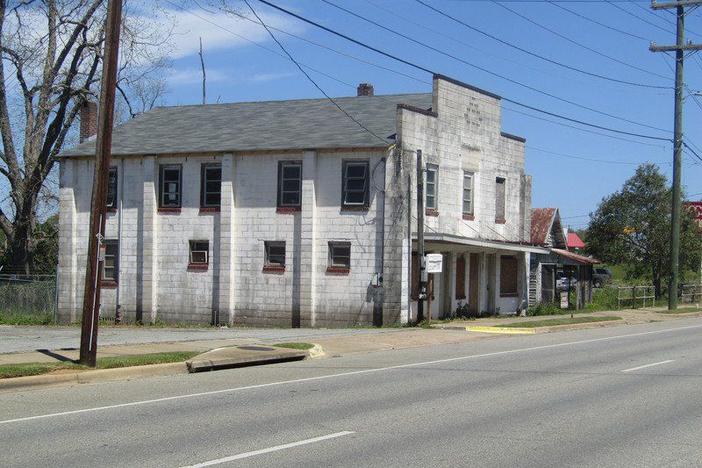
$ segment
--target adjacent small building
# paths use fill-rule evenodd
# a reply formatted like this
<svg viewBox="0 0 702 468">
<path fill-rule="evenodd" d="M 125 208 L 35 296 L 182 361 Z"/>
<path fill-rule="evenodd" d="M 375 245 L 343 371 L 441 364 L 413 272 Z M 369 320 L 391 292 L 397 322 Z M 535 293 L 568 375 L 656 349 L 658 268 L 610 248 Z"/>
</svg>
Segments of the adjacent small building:
<svg viewBox="0 0 702 468">
<path fill-rule="evenodd" d="M 111 317 L 118 308 L 127 320 L 289 326 L 334 326 L 405 323 L 416 316 L 417 150 L 422 150 L 424 159 L 426 251 L 443 255 L 444 271 L 434 276 L 433 317 L 440 317 L 466 303 L 473 311 L 505 314 L 525 310 L 529 301 L 530 255 L 549 252 L 544 246 L 532 246 L 531 178 L 524 171 L 524 138 L 504 133 L 501 128 L 501 99 L 497 95 L 437 74 L 430 93 L 377 96 L 369 84 L 360 85 L 358 96 L 334 99 L 362 128 L 325 98 L 156 108 L 116 128 L 113 139 L 105 239 L 105 259 L 102 274 L 102 315 Z M 59 320 L 76 321 L 81 312 L 94 160 L 94 141 L 87 140 L 63 154 L 60 163 Z"/>
<path fill-rule="evenodd" d="M 532 256 L 530 262 L 530 286 L 529 290 L 530 300 L 530 305 L 552 302 L 560 302 L 560 291 L 566 291 L 570 288 L 575 290 L 573 302 L 577 310 L 583 307 L 592 300 L 593 282 L 593 265 L 600 264 L 599 260 L 572 251 L 571 248 L 584 248 L 585 245 L 576 234 L 577 241 L 562 226 L 559 210 L 555 208 L 534 208 L 531 215 L 531 243 L 536 246 L 541 246 L 547 249 L 547 253 L 539 253 Z"/>
</svg>

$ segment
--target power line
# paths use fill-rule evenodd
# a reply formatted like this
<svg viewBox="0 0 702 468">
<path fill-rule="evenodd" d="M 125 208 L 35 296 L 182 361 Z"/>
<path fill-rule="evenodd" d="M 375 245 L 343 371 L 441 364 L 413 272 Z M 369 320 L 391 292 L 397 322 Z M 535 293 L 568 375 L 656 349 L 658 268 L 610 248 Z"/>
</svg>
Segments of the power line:
<svg viewBox="0 0 702 468">
<path fill-rule="evenodd" d="M 459 57 L 439 49 L 398 31 L 392 29 L 386 26 L 361 15 L 338 5 L 329 0 L 320 0 L 323 2 L 348 14 L 374 25 L 379 28 L 396 35 L 421 46 L 491 75 L 538 93 L 580 108 L 612 118 L 624 121 L 636 125 L 668 133 L 670 132 L 664 129 L 635 121 L 611 114 L 558 96 L 513 79 L 467 61 Z"/>
<path fill-rule="evenodd" d="M 615 160 L 599 159 L 573 155 L 556 152 L 537 147 L 530 144 L 526 144 L 526 149 L 552 155 L 566 158 L 571 159 L 580 160 L 589 162 L 593 162 L 609 164 L 628 165 L 635 165 L 637 166 L 643 163 L 636 162 Z"/>
<path fill-rule="evenodd" d="M 316 82 L 293 57 L 276 37 L 263 20 L 259 16 L 251 5 L 248 0 L 243 0 L 260 23 L 266 30 L 271 37 L 278 45 L 288 57 L 311 83 L 340 111 L 361 128 L 368 133 L 385 144 L 385 145 L 389 144 L 388 140 L 381 137 L 369 129 L 362 123 L 351 115 L 345 110 L 319 86 Z"/>
<path fill-rule="evenodd" d="M 625 66 L 663 79 L 670 80 L 670 77 L 656 73 L 641 67 L 629 63 L 599 51 L 579 42 L 544 25 L 503 4 L 500 0 L 489 0 L 493 3 L 521 18 L 530 23 L 549 32 L 566 41 L 600 56 Z"/>
<path fill-rule="evenodd" d="M 275 9 L 328 32 L 332 34 L 350 41 L 360 46 L 419 70 L 435 75 L 440 75 L 425 67 L 421 66 L 369 45 L 350 37 L 302 16 L 284 8 L 274 4 L 267 0 L 258 0 L 261 2 Z M 669 142 L 671 139 L 623 131 L 598 125 L 572 118 L 553 112 L 547 111 L 543 109 L 528 105 L 512 99 L 501 97 L 505 101 L 541 113 L 583 125 L 608 131 L 653 140 Z"/>
<path fill-rule="evenodd" d="M 560 67 L 596 78 L 604 80 L 637 87 L 657 89 L 671 89 L 671 86 L 664 86 L 641 83 L 624 80 L 592 72 L 554 60 L 509 42 L 471 25 L 427 3 L 423 0 L 414 0 L 435 12 L 471 30 L 479 33 L 489 38 L 514 49 Z"/>
<path fill-rule="evenodd" d="M 665 32 L 669 34 L 674 34 L 674 32 L 648 20 L 614 3 L 610 0 L 605 2 L 628 15 L 633 17 L 651 26 Z"/>
<path fill-rule="evenodd" d="M 571 14 L 584 20 L 592 23 L 607 29 L 629 37 L 649 42 L 649 39 L 615 27 L 605 24 L 599 21 L 586 16 L 580 13 L 558 4 L 558 2 L 554 0 L 543 0 L 547 3 L 555 7 L 565 11 Z"/>
</svg>

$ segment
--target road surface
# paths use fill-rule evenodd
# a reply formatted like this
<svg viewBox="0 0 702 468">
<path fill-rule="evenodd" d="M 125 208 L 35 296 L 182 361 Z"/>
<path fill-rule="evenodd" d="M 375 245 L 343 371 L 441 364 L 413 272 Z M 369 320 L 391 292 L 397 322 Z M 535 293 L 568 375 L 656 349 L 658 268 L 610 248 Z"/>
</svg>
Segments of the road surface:
<svg viewBox="0 0 702 468">
<path fill-rule="evenodd" d="M 142 466 L 261 466 L 376 466 L 380 467 L 429 466 L 702 466 L 702 319 L 686 319 L 672 322 L 493 339 L 459 344 L 372 353 L 219 372 L 7 393 L 0 393 L 0 443 L 3 466 Z"/>
</svg>

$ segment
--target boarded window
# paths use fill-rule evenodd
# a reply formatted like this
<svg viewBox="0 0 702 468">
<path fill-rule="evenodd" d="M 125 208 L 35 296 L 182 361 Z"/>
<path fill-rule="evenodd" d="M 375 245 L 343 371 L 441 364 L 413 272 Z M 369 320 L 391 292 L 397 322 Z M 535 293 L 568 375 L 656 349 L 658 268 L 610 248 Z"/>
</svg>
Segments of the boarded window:
<svg viewBox="0 0 702 468">
<path fill-rule="evenodd" d="M 464 171 L 463 184 L 463 214 L 469 215 L 473 215 L 473 183 L 474 175 L 472 172 Z"/>
<path fill-rule="evenodd" d="M 465 288 L 465 269 L 466 265 L 464 256 L 460 255 L 457 259 L 456 264 L 456 269 L 455 278 L 456 284 L 455 288 L 456 292 L 456 299 L 466 299 Z"/>
<path fill-rule="evenodd" d="M 278 207 L 301 207 L 302 171 L 302 163 L 298 161 L 282 161 L 279 163 L 278 178 L 279 182 L 278 187 Z"/>
<path fill-rule="evenodd" d="M 116 206 L 118 185 L 118 175 L 116 166 L 109 169 L 108 182 L 106 202 L 106 208 L 115 208 Z"/>
<path fill-rule="evenodd" d="M 160 186 L 159 207 L 166 208 L 181 208 L 181 172 L 182 168 L 181 165 L 160 165 Z"/>
<path fill-rule="evenodd" d="M 119 244 L 117 240 L 104 240 L 105 251 L 103 265 L 102 280 L 108 282 L 117 282 L 118 278 L 119 266 L 118 262 L 119 256 Z"/>
<path fill-rule="evenodd" d="M 342 198 L 342 205 L 348 207 L 359 207 L 367 206 L 369 202 L 369 161 L 344 161 L 343 165 Z"/>
<path fill-rule="evenodd" d="M 518 294 L 518 263 L 516 257 L 504 256 L 500 256 L 500 297 L 516 297 Z"/>
<path fill-rule="evenodd" d="M 505 179 L 497 176 L 496 181 L 496 199 L 495 220 L 497 222 L 505 222 Z"/>
<path fill-rule="evenodd" d="M 426 174 L 426 209 L 431 209 L 435 210 L 438 209 L 438 166 L 434 165 L 427 165 Z"/>
<path fill-rule="evenodd" d="M 203 164 L 201 167 L 201 207 L 219 207 L 221 203 L 221 188 L 222 170 L 220 164 Z"/>
</svg>

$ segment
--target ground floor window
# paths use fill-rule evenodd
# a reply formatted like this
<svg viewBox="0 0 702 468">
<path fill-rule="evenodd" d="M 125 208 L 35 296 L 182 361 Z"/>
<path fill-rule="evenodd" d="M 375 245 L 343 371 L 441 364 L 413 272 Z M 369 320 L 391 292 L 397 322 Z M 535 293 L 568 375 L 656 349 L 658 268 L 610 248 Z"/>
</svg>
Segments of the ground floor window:
<svg viewBox="0 0 702 468">
<path fill-rule="evenodd" d="M 110 283 L 117 283 L 118 279 L 119 269 L 118 261 L 119 255 L 119 244 L 118 240 L 103 240 L 104 252 L 104 256 L 102 276 L 102 281 Z"/>
<path fill-rule="evenodd" d="M 209 241 L 205 240 L 191 240 L 189 243 L 189 268 L 207 269 L 209 262 Z"/>
<path fill-rule="evenodd" d="M 264 241 L 264 252 L 265 256 L 264 271 L 277 271 L 285 269 L 285 241 Z"/>
<path fill-rule="evenodd" d="M 516 297 L 518 294 L 518 265 L 517 258 L 512 256 L 500 256 L 500 297 Z"/>
<path fill-rule="evenodd" d="M 350 242 L 345 242 L 331 241 L 329 243 L 328 266 L 328 271 L 333 272 L 348 272 L 350 268 L 350 262 L 351 246 Z"/>
<path fill-rule="evenodd" d="M 465 273 L 466 267 L 464 254 L 457 257 L 456 266 L 455 279 L 456 283 L 455 290 L 456 291 L 455 295 L 457 300 L 464 299 L 466 298 L 465 287 Z"/>
</svg>

